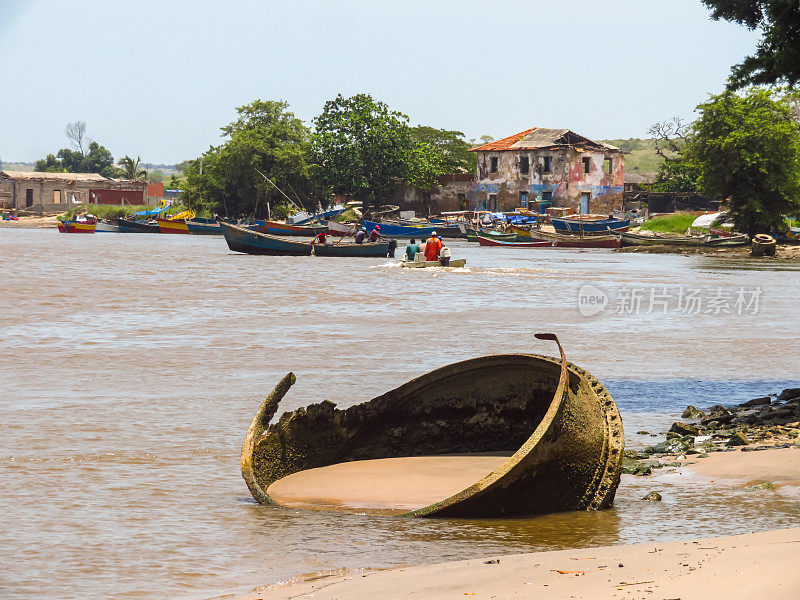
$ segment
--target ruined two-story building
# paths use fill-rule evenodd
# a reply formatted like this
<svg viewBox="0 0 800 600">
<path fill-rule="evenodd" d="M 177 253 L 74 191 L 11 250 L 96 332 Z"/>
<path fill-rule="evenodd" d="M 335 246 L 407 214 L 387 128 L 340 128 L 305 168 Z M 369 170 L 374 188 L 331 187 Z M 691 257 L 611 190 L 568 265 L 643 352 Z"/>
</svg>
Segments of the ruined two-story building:
<svg viewBox="0 0 800 600">
<path fill-rule="evenodd" d="M 590 140 L 567 129 L 551 129 L 536 127 L 472 149 L 477 155 L 477 179 L 469 188 L 469 208 L 476 210 L 509 211 L 521 206 L 540 213 L 550 206 L 571 208 L 577 213 L 608 213 L 614 210 L 621 210 L 624 187 L 624 155 L 620 149 L 610 145 Z"/>
</svg>

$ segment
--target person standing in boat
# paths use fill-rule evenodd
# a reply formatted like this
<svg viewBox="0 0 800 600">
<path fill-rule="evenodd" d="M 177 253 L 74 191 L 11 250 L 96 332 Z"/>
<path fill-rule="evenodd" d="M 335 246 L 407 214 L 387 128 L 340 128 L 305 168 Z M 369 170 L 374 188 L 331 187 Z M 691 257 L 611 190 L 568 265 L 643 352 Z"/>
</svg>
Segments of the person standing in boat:
<svg viewBox="0 0 800 600">
<path fill-rule="evenodd" d="M 363 244 L 364 241 L 367 236 L 367 234 L 366 227 L 362 227 L 355 235 L 355 243 L 358 244 Z"/>
<path fill-rule="evenodd" d="M 416 241 L 413 237 L 405 250 L 406 260 L 410 261 L 414 261 L 417 253 L 420 252 L 420 248 L 418 244 L 416 244 Z"/>
<path fill-rule="evenodd" d="M 425 248 L 425 256 L 427 261 L 439 261 L 439 257 L 442 245 L 437 235 L 436 231 L 433 231 L 430 238 L 426 241 Z"/>
<path fill-rule="evenodd" d="M 369 236 L 369 242 L 377 242 L 380 237 L 380 227 L 379 225 L 375 225 L 374 229 L 372 231 Z"/>
</svg>

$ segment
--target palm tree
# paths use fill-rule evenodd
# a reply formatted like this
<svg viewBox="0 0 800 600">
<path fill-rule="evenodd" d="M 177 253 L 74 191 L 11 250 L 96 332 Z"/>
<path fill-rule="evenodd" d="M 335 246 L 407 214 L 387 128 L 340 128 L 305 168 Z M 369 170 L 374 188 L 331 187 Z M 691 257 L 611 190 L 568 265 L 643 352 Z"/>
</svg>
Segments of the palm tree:
<svg viewBox="0 0 800 600">
<path fill-rule="evenodd" d="M 119 165 L 122 169 L 124 178 L 132 180 L 147 179 L 147 171 L 143 169 L 139 170 L 140 156 L 135 161 L 127 155 L 118 161 Z"/>
</svg>

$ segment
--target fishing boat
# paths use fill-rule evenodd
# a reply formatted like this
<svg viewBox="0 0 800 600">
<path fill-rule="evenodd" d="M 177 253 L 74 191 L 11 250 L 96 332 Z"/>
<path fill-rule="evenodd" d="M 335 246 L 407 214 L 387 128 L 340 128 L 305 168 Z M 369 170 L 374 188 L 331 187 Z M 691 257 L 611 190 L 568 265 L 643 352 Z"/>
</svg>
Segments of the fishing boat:
<svg viewBox="0 0 800 600">
<path fill-rule="evenodd" d="M 189 232 L 196 235 L 223 235 L 216 219 L 196 217 L 192 219 L 186 220 L 186 225 Z"/>
<path fill-rule="evenodd" d="M 621 241 L 618 235 L 605 235 L 599 234 L 583 236 L 536 230 L 529 232 L 533 241 L 545 241 L 552 242 L 553 247 L 568 248 L 617 248 L 621 246 Z"/>
<path fill-rule="evenodd" d="M 547 248 L 553 246 L 553 242 L 543 241 L 529 241 L 525 242 L 505 241 L 492 238 L 483 237 L 482 235 L 478 235 L 477 240 L 481 246 L 516 248 Z"/>
<path fill-rule="evenodd" d="M 519 236 L 514 232 L 506 233 L 490 229 L 475 230 L 469 227 L 465 227 L 464 237 L 471 242 L 477 242 L 479 236 L 492 239 L 511 242 L 516 241 L 520 241 Z"/>
<path fill-rule="evenodd" d="M 251 230 L 261 233 L 283 236 L 315 237 L 317 234 L 327 229 L 323 226 L 293 225 L 279 222 L 264 220 L 256 220 L 254 225 L 250 226 Z"/>
<path fill-rule="evenodd" d="M 157 222 L 153 221 L 139 221 L 121 218 L 117 218 L 116 221 L 118 225 L 120 233 L 159 233 L 159 226 Z"/>
<path fill-rule="evenodd" d="M 237 252 L 261 255 L 289 255 L 308 256 L 312 255 L 330 257 L 387 257 L 390 253 L 391 242 L 381 242 L 357 244 L 353 243 L 341 243 L 329 245 L 317 244 L 309 242 L 291 240 L 259 232 L 252 229 L 220 222 L 222 232 L 230 249 Z"/>
<path fill-rule="evenodd" d="M 341 237 L 348 236 L 352 237 L 361 227 L 356 223 L 341 223 L 329 220 L 321 222 L 327 229 L 331 235 Z"/>
<path fill-rule="evenodd" d="M 97 233 L 106 232 L 114 232 L 118 233 L 120 230 L 118 225 L 114 222 L 107 220 L 101 220 L 103 219 L 97 221 L 95 232 Z"/>
<path fill-rule="evenodd" d="M 551 217 L 551 222 L 554 228 L 557 232 L 561 232 L 591 234 L 597 233 L 602 234 L 607 234 L 611 232 L 617 233 L 627 231 L 630 227 L 630 219 L 626 219 L 622 220 L 600 215 L 575 215 L 568 217 Z"/>
<path fill-rule="evenodd" d="M 414 261 L 404 260 L 400 263 L 402 268 L 415 268 L 438 267 L 443 267 L 440 261 Z M 451 259 L 447 267 L 454 268 L 463 268 L 466 264 L 466 259 Z"/>
<path fill-rule="evenodd" d="M 59 220 L 58 225 L 58 231 L 61 233 L 95 233 L 97 223 L 97 219 L 71 219 L 67 220 Z"/>
<path fill-rule="evenodd" d="M 425 238 L 430 236 L 435 231 L 439 232 L 436 226 L 413 226 L 388 223 L 380 223 L 363 219 L 364 228 L 365 226 L 370 233 L 378 225 L 382 236 L 393 238 Z"/>
<path fill-rule="evenodd" d="M 444 458 L 458 454 L 501 455 L 494 469 L 483 471 L 454 494 L 450 491 L 440 499 L 427 498 L 419 506 L 402 514 L 408 517 L 494 518 L 579 510 L 596 510 L 611 507 L 619 483 L 624 449 L 624 432 L 618 408 L 602 383 L 585 370 L 569 362 L 555 334 L 536 334 L 537 339 L 554 341 L 558 345 L 559 357 L 536 354 L 507 354 L 483 356 L 450 364 L 418 377 L 364 403 L 341 410 L 328 400 L 274 418 L 282 399 L 297 380 L 292 372 L 284 377 L 258 409 L 247 432 L 241 451 L 240 466 L 243 478 L 256 501 L 263 504 L 281 504 L 275 496 L 275 484 L 304 472 L 312 478 L 326 467 L 380 465 L 381 460 L 401 461 L 410 457 Z M 369 471 L 361 472 L 361 492 L 370 486 Z M 356 503 L 347 507 L 364 513 Z M 440 468 L 435 477 L 448 476 Z M 410 492 L 401 486 L 397 495 Z M 392 500 L 402 504 L 402 496 Z"/>
</svg>

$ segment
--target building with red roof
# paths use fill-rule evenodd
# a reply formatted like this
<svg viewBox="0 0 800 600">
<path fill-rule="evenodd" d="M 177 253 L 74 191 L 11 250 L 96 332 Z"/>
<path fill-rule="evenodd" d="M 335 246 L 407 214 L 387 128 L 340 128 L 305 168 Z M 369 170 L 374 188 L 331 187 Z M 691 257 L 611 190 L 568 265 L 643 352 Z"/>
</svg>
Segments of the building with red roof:
<svg viewBox="0 0 800 600">
<path fill-rule="evenodd" d="M 624 155 L 619 148 L 583 137 L 567 129 L 554 129 L 535 127 L 477 147 L 470 150 L 477 153 L 477 167 L 476 180 L 470 187 L 469 208 L 505 211 L 521 207 L 541 212 L 549 206 L 572 208 L 577 213 L 607 213 L 621 209 L 624 187 Z"/>
</svg>

